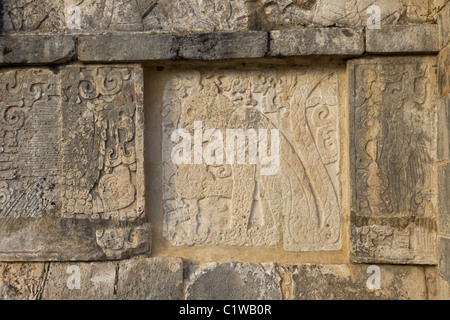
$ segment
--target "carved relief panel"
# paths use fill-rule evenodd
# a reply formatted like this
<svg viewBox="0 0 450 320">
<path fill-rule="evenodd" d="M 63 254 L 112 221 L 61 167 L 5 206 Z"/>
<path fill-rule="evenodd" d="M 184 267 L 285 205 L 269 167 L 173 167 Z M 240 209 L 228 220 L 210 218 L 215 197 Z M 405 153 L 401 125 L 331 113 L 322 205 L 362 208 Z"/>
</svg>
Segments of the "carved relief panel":
<svg viewBox="0 0 450 320">
<path fill-rule="evenodd" d="M 140 68 L 127 66 L 91 66 L 87 67 L 69 66 L 59 70 L 41 69 L 0 70 L 0 260 L 82 260 L 118 258 L 149 250 L 149 226 L 145 223 L 144 202 L 142 104 L 142 73 Z"/>
<path fill-rule="evenodd" d="M 351 157 L 352 189 L 351 234 L 351 247 L 353 261 L 360 262 L 425 263 L 435 263 L 436 229 L 435 210 L 435 172 L 433 167 L 436 156 L 436 136 L 435 129 L 436 105 L 434 99 L 436 95 L 436 59 L 432 57 L 416 58 L 392 58 L 356 60 L 349 63 L 349 93 L 351 116 Z"/>
<path fill-rule="evenodd" d="M 340 189 L 339 175 L 340 167 L 338 77 L 335 68 L 293 68 L 282 70 L 268 68 L 261 70 L 212 70 L 168 71 L 161 105 L 163 138 L 162 147 L 163 171 L 164 235 L 172 246 L 197 246 L 218 245 L 241 246 L 275 246 L 281 243 L 285 251 L 339 250 L 341 246 Z"/>
</svg>

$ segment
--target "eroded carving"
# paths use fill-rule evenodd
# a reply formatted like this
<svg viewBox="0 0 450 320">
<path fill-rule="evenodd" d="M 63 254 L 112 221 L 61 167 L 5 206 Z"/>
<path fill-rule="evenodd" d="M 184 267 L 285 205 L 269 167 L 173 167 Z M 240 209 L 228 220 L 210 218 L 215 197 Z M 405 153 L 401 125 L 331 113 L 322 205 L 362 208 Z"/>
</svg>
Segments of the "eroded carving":
<svg viewBox="0 0 450 320">
<path fill-rule="evenodd" d="M 62 174 L 61 183 L 63 187 L 62 200 L 62 214 L 67 217 L 79 214 L 86 215 L 93 219 L 112 217 L 127 220 L 137 218 L 142 214 L 142 210 L 137 210 L 136 206 L 131 206 L 136 200 L 136 187 L 133 183 L 136 179 L 137 161 L 135 139 L 135 116 L 136 110 L 134 92 L 134 84 L 132 80 L 132 69 L 126 68 L 85 68 L 69 67 L 62 71 L 63 114 L 62 141 Z"/>
<path fill-rule="evenodd" d="M 162 110 L 163 118 L 163 191 L 165 216 L 164 227 L 165 237 L 174 245 L 229 245 L 250 246 L 277 245 L 281 236 L 279 229 L 283 229 L 283 247 L 289 251 L 312 250 L 331 250 L 340 248 L 339 161 L 339 111 L 336 69 L 308 69 L 294 68 L 289 71 L 272 69 L 239 71 L 235 70 L 203 70 L 173 73 L 165 88 Z M 244 132 L 278 129 L 280 139 L 280 168 L 276 174 L 264 175 L 261 170 L 267 165 L 250 161 L 249 150 L 257 135 L 245 141 L 246 163 L 226 162 L 221 165 L 193 164 L 173 164 L 171 157 L 175 143 L 170 140 L 175 129 L 183 128 L 195 135 L 194 123 L 198 121 L 203 123 L 203 138 L 209 129 L 215 129 L 226 135 L 227 129 L 240 129 Z M 204 149 L 204 153 L 212 139 L 204 138 Z"/>
<path fill-rule="evenodd" d="M 35 68 L 31 69 L 3 70 L 0 74 L 0 259 L 54 260 L 119 258 L 137 252 L 148 250 L 149 238 L 131 241 L 131 230 L 137 230 L 145 222 L 143 190 L 142 89 L 142 75 L 139 68 L 131 66 L 104 67 L 100 66 L 67 66 L 57 70 Z M 105 241 L 97 241 L 99 232 L 107 234 L 105 230 L 129 230 L 122 248 L 109 248 Z M 149 232 L 149 228 L 142 229 Z"/>
<path fill-rule="evenodd" d="M 261 19 L 263 24 L 270 28 L 292 28 L 301 26 L 316 27 L 338 26 L 351 27 L 367 27 L 367 21 L 373 12 L 371 11 L 367 12 L 368 7 L 375 4 L 380 8 L 380 19 L 382 25 L 406 24 L 417 24 L 436 21 L 437 13 L 439 9 L 437 1 L 407 0 L 396 1 L 382 0 L 375 2 L 371 0 L 344 0 L 340 1 L 330 0 L 285 0 L 281 1 L 259 0 L 260 3 L 264 10 L 266 19 Z"/>
<path fill-rule="evenodd" d="M 2 12 L 0 12 L 3 16 L 1 30 L 5 32 L 32 32 L 36 31 L 43 32 L 55 32 L 62 31 L 64 27 L 64 16 L 62 8 L 62 1 L 42 0 L 4 0 L 2 3 Z"/>
<path fill-rule="evenodd" d="M 244 1 L 236 0 L 161 0 L 157 1 L 133 0 L 65 0 L 66 11 L 75 6 L 80 15 L 79 24 L 70 28 L 80 30 L 102 31 L 106 30 L 127 31 L 147 30 L 157 32 L 198 31 L 214 31 L 244 29 L 247 25 L 248 19 L 247 7 Z"/>
<path fill-rule="evenodd" d="M 350 69 L 350 102 L 352 114 L 352 167 L 353 178 L 352 231 L 352 247 L 354 258 L 358 261 L 429 263 L 434 262 L 435 240 L 435 189 L 433 165 L 435 157 L 435 132 L 434 128 L 436 109 L 433 99 L 436 85 L 434 59 L 430 58 L 416 59 L 400 59 L 368 60 L 353 63 Z"/>
</svg>

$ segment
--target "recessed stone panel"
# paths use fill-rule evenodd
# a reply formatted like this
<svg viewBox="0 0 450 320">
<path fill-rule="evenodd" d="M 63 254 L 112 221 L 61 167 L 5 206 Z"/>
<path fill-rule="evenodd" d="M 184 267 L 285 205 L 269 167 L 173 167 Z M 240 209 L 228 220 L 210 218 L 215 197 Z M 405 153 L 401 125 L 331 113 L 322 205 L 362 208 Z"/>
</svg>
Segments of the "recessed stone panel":
<svg viewBox="0 0 450 320">
<path fill-rule="evenodd" d="M 145 223 L 144 206 L 142 89 L 142 73 L 140 67 L 120 66 L 109 67 L 97 66 L 68 66 L 58 70 L 42 68 L 2 70 L 0 76 L 0 260 L 82 260 L 118 258 L 149 250 L 149 226 Z"/>
<path fill-rule="evenodd" d="M 340 166 L 338 75 L 337 68 L 296 68 L 286 69 L 203 69 L 184 71 L 167 71 L 154 74 L 156 82 L 164 84 L 161 103 L 151 106 L 162 110 L 162 142 L 164 222 L 164 236 L 172 246 L 197 246 L 218 245 L 241 246 L 275 246 L 281 243 L 285 251 L 340 250 L 341 244 L 340 184 L 339 178 Z"/>
<path fill-rule="evenodd" d="M 356 60 L 349 63 L 349 97 L 351 116 L 351 164 L 352 198 L 351 221 L 351 250 L 353 262 L 417 263 L 430 264 L 436 263 L 436 192 L 434 163 L 436 158 L 436 57 L 431 57 L 413 58 L 383 58 Z"/>
</svg>

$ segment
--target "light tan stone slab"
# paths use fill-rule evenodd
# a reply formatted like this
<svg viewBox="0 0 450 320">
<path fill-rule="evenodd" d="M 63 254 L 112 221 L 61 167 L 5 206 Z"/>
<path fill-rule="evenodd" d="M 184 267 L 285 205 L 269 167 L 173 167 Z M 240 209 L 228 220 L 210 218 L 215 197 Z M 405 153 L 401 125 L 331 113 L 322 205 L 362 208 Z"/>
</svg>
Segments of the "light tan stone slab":
<svg viewBox="0 0 450 320">
<path fill-rule="evenodd" d="M 338 80 L 337 69 L 331 68 L 302 68 L 250 70 L 209 70 L 169 71 L 156 74 L 162 77 L 157 82 L 164 83 L 164 91 L 157 94 L 162 98 L 162 102 L 151 106 L 162 110 L 163 136 L 162 148 L 163 170 L 164 236 L 172 246 L 195 246 L 218 245 L 241 246 L 274 246 L 278 244 L 282 233 L 284 251 L 337 250 L 341 249 L 341 228 L 339 166 L 340 161 Z M 235 157 L 223 157 L 221 162 L 204 162 L 201 157 L 210 154 L 212 140 L 207 135 L 208 129 L 216 129 L 222 133 L 223 145 L 226 150 L 227 129 L 240 129 L 251 137 L 240 150 L 245 151 L 245 160 L 240 165 Z M 279 133 L 278 165 L 273 173 L 268 175 L 269 163 L 261 164 L 261 158 L 252 160 L 249 156 L 251 148 L 264 145 L 260 136 L 261 130 L 267 130 L 267 150 L 269 154 L 275 129 Z M 172 155 L 178 154 L 181 138 L 171 136 L 179 129 L 184 129 L 191 139 L 185 138 L 191 151 L 186 158 L 191 164 L 174 162 Z M 195 122 L 201 122 L 203 139 L 195 136 Z M 194 139 L 202 139 L 206 143 L 197 150 Z"/>
</svg>

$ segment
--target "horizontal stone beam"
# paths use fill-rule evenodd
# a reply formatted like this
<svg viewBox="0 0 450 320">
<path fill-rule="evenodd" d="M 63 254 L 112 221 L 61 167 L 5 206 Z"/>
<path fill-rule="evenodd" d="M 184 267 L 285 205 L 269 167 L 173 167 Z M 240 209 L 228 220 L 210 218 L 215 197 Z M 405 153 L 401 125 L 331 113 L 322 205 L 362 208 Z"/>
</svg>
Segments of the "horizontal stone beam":
<svg viewBox="0 0 450 320">
<path fill-rule="evenodd" d="M 182 59 L 205 60 L 231 59 L 236 58 L 261 58 L 266 56 L 268 49 L 268 33 L 260 31 L 247 31 L 245 32 L 208 33 L 198 34 L 193 34 L 185 35 L 180 37 L 180 48 L 178 58 Z"/>
<path fill-rule="evenodd" d="M 0 36 L 0 65 L 21 64 L 59 64 L 74 60 L 85 62 L 144 62 L 175 60 L 202 60 L 247 59 L 273 57 L 330 56 L 346 57 L 361 56 L 366 52 L 376 54 L 405 53 L 437 53 L 439 49 L 439 29 L 437 25 L 405 25 L 403 26 L 384 26 L 378 30 L 366 29 L 366 41 L 363 28 L 305 28 L 293 30 L 221 32 L 189 34 L 178 36 L 170 34 L 121 33 L 97 35 L 63 36 L 36 35 Z"/>
<path fill-rule="evenodd" d="M 385 26 L 380 29 L 367 29 L 366 34 L 366 51 L 369 53 L 379 53 L 383 54 L 398 53 L 435 53 L 439 52 L 439 42 L 438 29 L 437 25 L 413 25 L 411 26 Z"/>
<path fill-rule="evenodd" d="M 117 34 L 115 35 L 81 36 L 78 40 L 78 59 L 83 62 L 95 62 L 100 61 L 105 62 L 128 61 L 170 60 L 177 58 L 178 40 L 176 36 L 169 34 L 148 35 L 146 34 Z"/>
<path fill-rule="evenodd" d="M 0 39 L 0 65 L 11 64 L 52 64 L 65 63 L 73 59 L 76 55 L 76 38 L 69 36 L 2 36 Z"/>
<path fill-rule="evenodd" d="M 364 40 L 363 29 L 343 28 L 306 28 L 297 30 L 284 30 L 272 31 L 270 34 L 271 38 L 270 45 L 270 56 L 280 56 L 284 57 L 291 56 L 330 55 L 345 56 L 356 56 L 364 54 Z"/>
</svg>

